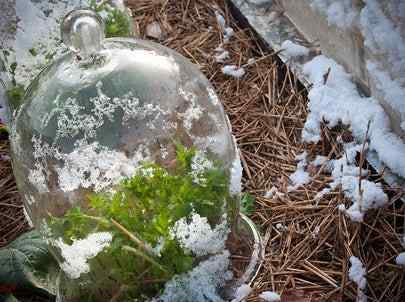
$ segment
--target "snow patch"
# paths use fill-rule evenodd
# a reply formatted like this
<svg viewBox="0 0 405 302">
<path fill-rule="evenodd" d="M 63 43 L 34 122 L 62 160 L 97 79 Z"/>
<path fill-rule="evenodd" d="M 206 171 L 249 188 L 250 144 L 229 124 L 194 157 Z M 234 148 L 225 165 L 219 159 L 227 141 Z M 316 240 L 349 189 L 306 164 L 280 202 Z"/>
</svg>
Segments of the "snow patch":
<svg viewBox="0 0 405 302">
<path fill-rule="evenodd" d="M 361 142 L 364 139 L 367 129 L 368 122 L 370 121 L 369 137 L 370 141 L 369 150 L 377 152 L 379 157 L 392 171 L 400 176 L 405 177 L 405 161 L 401 160 L 405 151 L 405 145 L 403 141 L 391 131 L 389 119 L 380 104 L 374 99 L 360 96 L 355 85 L 351 80 L 350 75 L 344 71 L 343 67 L 339 65 L 334 61 L 322 55 L 316 57 L 304 65 L 303 70 L 309 77 L 310 81 L 314 84 L 308 95 L 310 101 L 308 105 L 310 111 L 302 135 L 305 142 L 318 142 L 320 139 L 320 124 L 323 119 L 329 122 L 327 126 L 332 127 L 336 126 L 340 122 L 350 126 L 353 134 L 357 141 Z M 330 67 L 330 71 L 326 83 L 324 77 Z"/>
<path fill-rule="evenodd" d="M 329 25 L 335 25 L 341 28 L 346 29 L 353 25 L 357 21 L 358 13 L 354 6 L 352 0 L 311 0 L 311 7 L 317 10 L 325 15 L 327 19 Z"/>
</svg>

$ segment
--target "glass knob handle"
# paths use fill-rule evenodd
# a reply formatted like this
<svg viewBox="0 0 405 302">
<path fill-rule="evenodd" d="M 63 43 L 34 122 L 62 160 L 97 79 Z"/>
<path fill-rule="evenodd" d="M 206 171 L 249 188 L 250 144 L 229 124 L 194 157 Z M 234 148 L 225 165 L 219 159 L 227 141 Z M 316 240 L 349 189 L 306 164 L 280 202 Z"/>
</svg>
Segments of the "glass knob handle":
<svg viewBox="0 0 405 302">
<path fill-rule="evenodd" d="M 79 9 L 69 12 L 63 19 L 61 26 L 61 37 L 65 45 L 79 56 L 83 58 L 88 58 L 97 53 L 101 50 L 103 41 L 105 37 L 103 20 L 101 18 L 97 13 L 89 9 Z"/>
</svg>

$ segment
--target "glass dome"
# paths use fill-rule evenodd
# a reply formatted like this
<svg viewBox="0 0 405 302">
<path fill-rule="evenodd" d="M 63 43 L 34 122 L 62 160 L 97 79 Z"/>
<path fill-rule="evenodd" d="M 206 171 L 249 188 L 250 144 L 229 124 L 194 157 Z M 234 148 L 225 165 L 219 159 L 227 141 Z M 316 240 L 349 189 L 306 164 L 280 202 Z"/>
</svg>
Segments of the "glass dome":
<svg viewBox="0 0 405 302">
<path fill-rule="evenodd" d="M 239 200 L 242 169 L 228 119 L 216 94 L 209 82 L 196 66 L 174 51 L 152 42 L 123 38 L 104 39 L 102 20 L 92 10 L 77 10 L 68 14 L 62 23 L 62 39 L 71 50 L 43 70 L 27 89 L 24 105 L 19 108 L 12 126 L 12 158 L 18 186 L 23 196 L 28 213 L 33 223 L 46 236 L 51 251 L 61 264 L 58 296 L 60 301 L 221 301 L 227 286 L 234 283 L 230 266 L 229 240 L 240 237 L 250 225 L 240 223 Z M 258 239 L 249 234 L 252 244 L 258 244 Z"/>
</svg>

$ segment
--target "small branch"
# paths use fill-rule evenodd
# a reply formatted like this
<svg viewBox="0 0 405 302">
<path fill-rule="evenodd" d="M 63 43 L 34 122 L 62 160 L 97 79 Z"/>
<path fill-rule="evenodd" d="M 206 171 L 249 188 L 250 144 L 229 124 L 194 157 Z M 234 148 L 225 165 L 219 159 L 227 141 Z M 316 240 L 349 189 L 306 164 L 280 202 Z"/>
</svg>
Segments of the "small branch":
<svg viewBox="0 0 405 302">
<path fill-rule="evenodd" d="M 167 270 L 161 265 L 151 257 L 144 253 L 132 247 L 125 245 L 121 248 L 124 250 L 135 254 L 136 255 L 141 257 L 159 269 L 164 272 L 170 275 L 170 272 Z"/>
<path fill-rule="evenodd" d="M 329 77 L 330 71 L 331 73 L 331 68 L 329 67 L 327 71 L 323 76 L 323 83 L 325 86 Z"/>
<path fill-rule="evenodd" d="M 360 154 L 359 165 L 359 182 L 358 186 L 360 198 L 359 199 L 359 209 L 361 212 L 363 201 L 363 197 L 362 180 L 362 169 L 365 159 L 366 154 L 367 152 L 366 143 L 368 140 L 368 135 L 371 121 L 369 119 L 367 126 L 367 128 L 364 140 L 363 139 L 362 149 Z"/>
<path fill-rule="evenodd" d="M 81 214 L 82 217 L 92 220 L 102 223 L 102 224 L 110 226 L 110 222 L 106 219 L 99 217 L 89 215 L 85 214 Z"/>
<path fill-rule="evenodd" d="M 152 255 L 154 254 L 154 252 L 151 247 L 150 247 L 144 242 L 138 238 L 132 233 L 119 223 L 113 219 L 111 219 L 111 221 L 116 228 L 117 228 L 123 233 L 131 240 L 144 250 L 146 252 Z"/>
</svg>

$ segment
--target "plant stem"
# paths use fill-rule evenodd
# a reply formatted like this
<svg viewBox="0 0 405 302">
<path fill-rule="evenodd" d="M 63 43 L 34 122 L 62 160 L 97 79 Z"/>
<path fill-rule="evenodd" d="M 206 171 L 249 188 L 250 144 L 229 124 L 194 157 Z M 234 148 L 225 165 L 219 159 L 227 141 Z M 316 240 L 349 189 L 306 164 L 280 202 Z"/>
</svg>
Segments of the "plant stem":
<svg viewBox="0 0 405 302">
<path fill-rule="evenodd" d="M 154 254 L 154 252 L 151 247 L 150 247 L 144 242 L 138 238 L 132 233 L 119 223 L 113 219 L 111 219 L 111 221 L 115 227 L 116 227 L 122 232 L 129 237 L 129 239 L 133 241 L 134 242 L 146 252 L 152 255 Z"/>
<path fill-rule="evenodd" d="M 99 217 L 89 215 L 85 214 L 80 214 L 85 218 L 90 219 L 101 223 L 106 225 L 110 226 L 110 222 L 106 219 Z"/>
<path fill-rule="evenodd" d="M 165 268 L 152 258 L 146 254 L 132 247 L 125 245 L 122 248 L 122 249 L 133 253 L 141 257 L 150 263 L 158 268 L 162 271 L 170 275 L 170 272 L 167 270 Z"/>
</svg>

